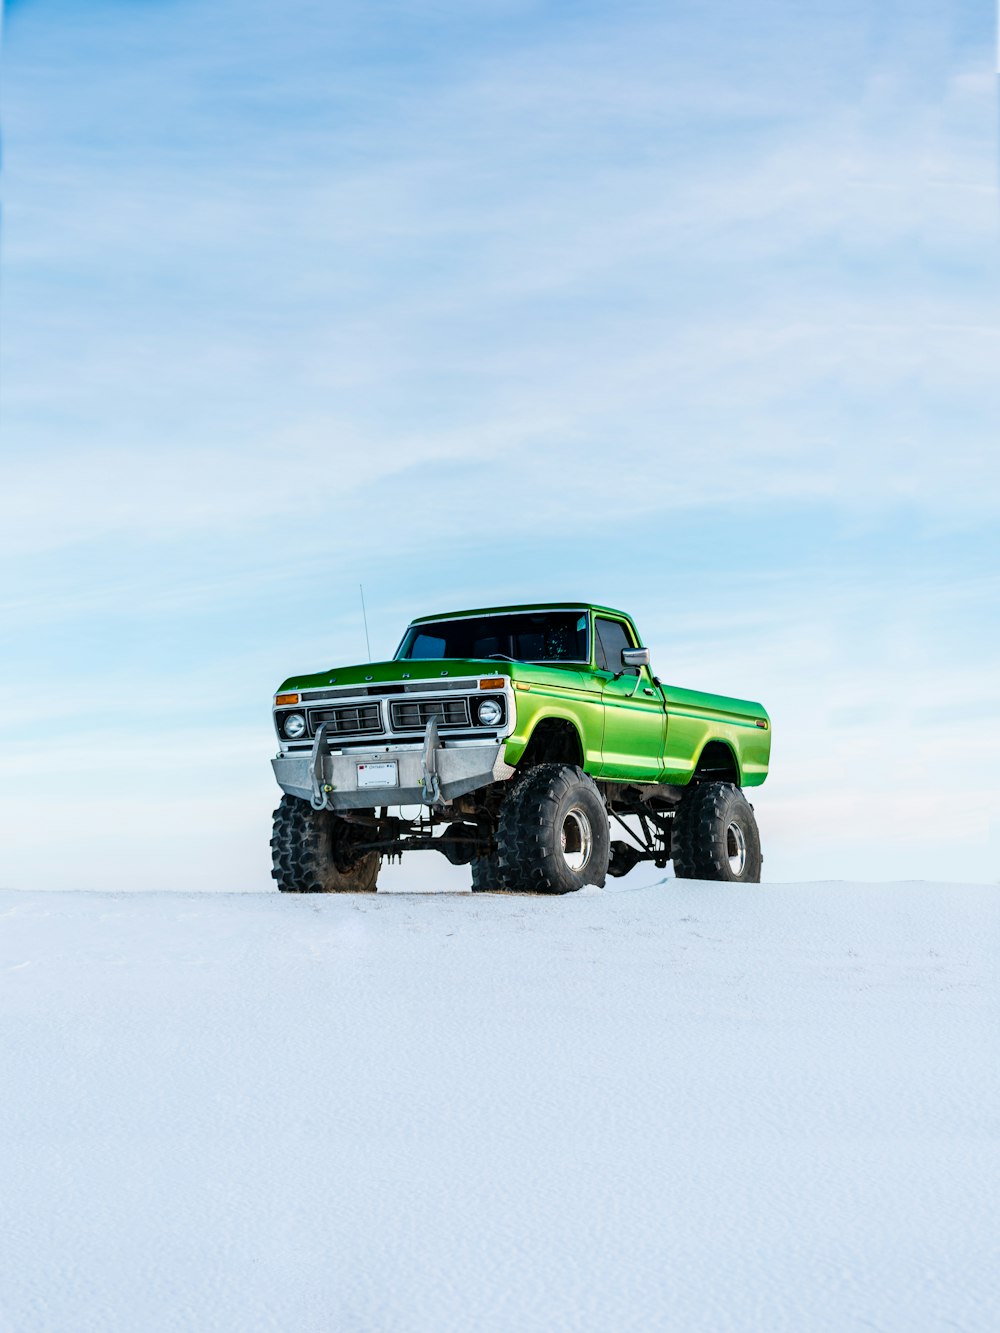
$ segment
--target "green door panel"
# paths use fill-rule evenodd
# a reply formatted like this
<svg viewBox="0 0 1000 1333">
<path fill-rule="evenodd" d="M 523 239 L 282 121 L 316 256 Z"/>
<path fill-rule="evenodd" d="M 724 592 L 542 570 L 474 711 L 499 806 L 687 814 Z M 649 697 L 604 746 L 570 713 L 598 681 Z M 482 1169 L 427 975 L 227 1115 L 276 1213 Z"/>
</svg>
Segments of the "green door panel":
<svg viewBox="0 0 1000 1333">
<path fill-rule="evenodd" d="M 600 775 L 605 778 L 656 781 L 662 771 L 666 714 L 662 699 L 647 668 L 624 668 L 621 650 L 640 646 L 636 631 L 627 618 L 595 614 L 592 633 L 594 674 L 600 683 L 604 712 L 604 727 Z"/>
<path fill-rule="evenodd" d="M 597 673 L 603 684 L 604 724 L 600 776 L 610 779 L 630 779 L 652 782 L 658 780 L 662 771 L 666 720 L 664 705 L 644 667 L 640 675 L 627 674 L 616 679 L 609 673 Z"/>
</svg>

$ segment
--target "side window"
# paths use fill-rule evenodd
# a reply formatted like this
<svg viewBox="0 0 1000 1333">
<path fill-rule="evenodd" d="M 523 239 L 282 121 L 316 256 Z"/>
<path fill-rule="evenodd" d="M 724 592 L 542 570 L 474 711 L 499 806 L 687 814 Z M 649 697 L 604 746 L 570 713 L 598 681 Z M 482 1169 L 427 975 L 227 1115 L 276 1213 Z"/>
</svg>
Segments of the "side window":
<svg viewBox="0 0 1000 1333">
<path fill-rule="evenodd" d="M 620 622 L 599 618 L 595 619 L 596 634 L 596 664 L 598 668 L 618 672 L 623 670 L 621 654 L 623 650 L 634 647 L 624 625 Z M 625 668 L 626 674 L 638 674 L 638 668 Z"/>
</svg>

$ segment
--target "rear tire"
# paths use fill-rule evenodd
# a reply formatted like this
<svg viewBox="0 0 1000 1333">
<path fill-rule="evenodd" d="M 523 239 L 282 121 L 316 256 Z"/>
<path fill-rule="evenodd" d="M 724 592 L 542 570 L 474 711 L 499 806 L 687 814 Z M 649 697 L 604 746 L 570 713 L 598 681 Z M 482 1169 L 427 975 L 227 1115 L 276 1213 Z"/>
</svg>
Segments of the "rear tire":
<svg viewBox="0 0 1000 1333">
<path fill-rule="evenodd" d="M 712 782 L 699 784 L 688 788 L 676 812 L 671 833 L 672 856 L 676 878 L 754 883 L 760 882 L 762 861 L 759 832 L 752 808 L 740 789 L 731 783 Z"/>
<path fill-rule="evenodd" d="M 545 763 L 530 769 L 510 791 L 501 808 L 497 837 L 499 867 L 506 890 L 562 895 L 589 884 L 604 886 L 610 855 L 610 834 L 607 810 L 595 783 L 579 767 L 560 763 Z"/>
<path fill-rule="evenodd" d="M 284 794 L 273 818 L 272 853 L 272 875 L 280 892 L 292 893 L 375 892 L 381 859 L 377 852 L 359 854 L 351 848 L 358 839 L 357 830 L 333 812 L 314 810 L 310 803 Z"/>
</svg>

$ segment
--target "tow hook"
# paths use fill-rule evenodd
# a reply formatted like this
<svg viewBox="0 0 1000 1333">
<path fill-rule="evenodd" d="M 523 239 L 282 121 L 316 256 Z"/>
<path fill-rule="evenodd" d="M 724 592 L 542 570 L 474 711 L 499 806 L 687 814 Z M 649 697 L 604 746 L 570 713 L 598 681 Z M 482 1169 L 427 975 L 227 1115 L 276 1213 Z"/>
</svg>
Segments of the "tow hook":
<svg viewBox="0 0 1000 1333">
<path fill-rule="evenodd" d="M 333 789 L 332 785 L 323 781 L 323 765 L 322 761 L 329 722 L 323 722 L 317 730 L 311 760 L 310 770 L 312 790 L 311 803 L 314 809 L 321 810 L 328 807 L 328 795 Z"/>
<path fill-rule="evenodd" d="M 421 758 L 422 776 L 420 780 L 424 795 L 425 803 L 431 806 L 443 804 L 437 767 L 438 735 L 438 722 L 436 716 L 432 716 L 428 722 L 425 733 L 424 744 Z"/>
</svg>

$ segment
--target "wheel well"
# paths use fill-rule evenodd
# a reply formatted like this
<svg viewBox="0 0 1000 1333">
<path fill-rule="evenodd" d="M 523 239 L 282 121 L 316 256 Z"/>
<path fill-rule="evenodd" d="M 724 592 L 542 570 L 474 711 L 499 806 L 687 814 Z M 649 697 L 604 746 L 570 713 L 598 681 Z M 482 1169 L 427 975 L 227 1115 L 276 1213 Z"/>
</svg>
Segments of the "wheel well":
<svg viewBox="0 0 1000 1333">
<path fill-rule="evenodd" d="M 555 718 L 547 718 L 538 723 L 531 734 L 528 744 L 518 764 L 520 770 L 546 762 L 560 762 L 583 767 L 583 750 L 579 735 L 574 725 L 567 721 Z"/>
<path fill-rule="evenodd" d="M 714 740 L 707 743 L 701 753 L 693 776 L 694 780 L 705 780 L 729 782 L 739 786 L 740 780 L 739 769 L 734 752 L 726 742 Z"/>
</svg>

